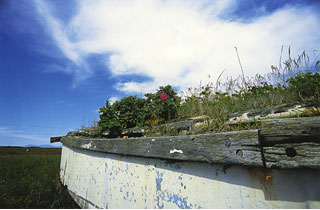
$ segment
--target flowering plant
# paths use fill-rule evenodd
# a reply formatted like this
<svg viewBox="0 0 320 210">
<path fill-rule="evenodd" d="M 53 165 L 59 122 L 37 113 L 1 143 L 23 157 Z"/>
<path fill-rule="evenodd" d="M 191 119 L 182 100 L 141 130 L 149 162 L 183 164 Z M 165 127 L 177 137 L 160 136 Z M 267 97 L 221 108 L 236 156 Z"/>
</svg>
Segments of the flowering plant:
<svg viewBox="0 0 320 210">
<path fill-rule="evenodd" d="M 160 97 L 162 100 L 166 100 L 168 97 L 169 96 L 165 93 L 161 93 L 160 96 Z"/>
<path fill-rule="evenodd" d="M 115 137 L 121 136 L 122 129 L 127 128 L 133 128 L 131 127 L 160 124 L 166 121 L 176 118 L 178 115 L 178 110 L 180 103 L 180 98 L 177 94 L 175 90 L 169 85 L 164 87 L 160 86 L 159 90 L 155 93 L 146 93 L 145 95 L 146 99 L 138 98 L 135 96 L 131 96 L 125 97 L 120 100 L 112 104 L 108 101 L 106 101 L 106 105 L 99 110 L 100 115 L 100 119 L 98 125 L 101 129 L 101 133 L 108 131 L 110 136 Z"/>
<path fill-rule="evenodd" d="M 111 105 L 109 101 L 106 101 L 106 106 L 100 108 L 99 113 L 100 111 L 100 120 L 97 125 L 104 131 L 109 131 L 109 136 L 116 137 L 121 136 L 121 130 L 125 128 L 130 128 L 138 126 L 143 126 L 147 121 L 151 119 L 151 114 L 148 110 L 147 103 L 146 99 L 138 98 L 135 96 L 128 96 L 130 97 L 125 97 L 120 100 L 115 102 Z"/>
<path fill-rule="evenodd" d="M 150 102 L 150 106 L 148 110 L 153 110 L 153 115 L 154 120 L 157 120 L 162 119 L 166 121 L 176 118 L 178 116 L 178 112 L 177 111 L 180 104 L 180 97 L 178 97 L 176 91 L 169 85 L 168 85 L 164 87 L 160 86 L 156 93 L 149 93 L 145 94 L 146 98 Z"/>
</svg>

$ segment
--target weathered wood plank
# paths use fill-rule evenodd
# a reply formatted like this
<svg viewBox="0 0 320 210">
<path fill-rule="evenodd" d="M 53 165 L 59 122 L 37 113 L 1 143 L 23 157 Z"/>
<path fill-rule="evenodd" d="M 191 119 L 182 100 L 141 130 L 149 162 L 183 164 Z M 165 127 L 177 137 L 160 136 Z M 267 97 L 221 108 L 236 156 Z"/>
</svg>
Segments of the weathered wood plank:
<svg viewBox="0 0 320 210">
<path fill-rule="evenodd" d="M 282 143 L 313 142 L 320 142 L 320 117 L 308 117 L 306 118 L 284 118 L 268 120 L 261 121 L 261 129 L 260 133 L 262 137 L 262 142 L 263 146 Z"/>
<path fill-rule="evenodd" d="M 196 117 L 190 118 L 185 120 L 174 122 L 172 122 L 164 124 L 151 127 L 145 126 L 147 127 L 141 127 L 128 128 L 122 129 L 121 134 L 121 136 L 132 137 L 139 137 L 143 136 L 145 131 L 150 130 L 148 131 L 152 130 L 154 131 L 164 126 L 168 128 L 173 128 L 179 132 L 184 130 L 189 131 L 197 124 L 195 123 L 203 122 L 209 119 L 208 118 L 207 116 L 198 116 Z M 108 131 L 101 133 L 98 132 L 98 129 L 92 128 L 85 128 L 75 131 L 70 132 L 69 131 L 68 136 L 75 136 L 92 137 L 113 138 Z"/>
<path fill-rule="evenodd" d="M 235 164 L 240 164 L 254 166 L 263 166 L 261 151 L 258 136 L 258 130 L 248 130 L 246 131 L 238 131 L 212 134 L 190 135 L 180 136 L 158 137 L 128 138 L 130 139 L 100 139 L 72 136 L 68 136 L 62 137 L 62 143 L 74 147 L 96 151 L 116 154 L 165 159 L 192 161 L 200 161 L 212 163 Z"/>
<path fill-rule="evenodd" d="M 320 117 L 310 117 L 308 118 L 285 118 L 261 121 L 260 138 L 265 164 L 267 168 L 301 168 L 305 167 L 314 168 L 320 168 Z"/>
<path fill-rule="evenodd" d="M 309 143 L 304 143 L 282 144 L 278 144 L 271 147 L 263 147 L 264 160 L 267 168 L 302 168 L 306 167 L 311 168 L 320 168 L 320 143 L 316 143 L 308 142 Z"/>
<path fill-rule="evenodd" d="M 108 139 L 104 138 L 97 139 L 90 136 L 78 136 L 52 137 L 50 142 L 56 142 L 62 139 L 62 143 L 70 146 L 97 151 L 124 155 L 128 155 L 153 158 L 194 161 L 205 161 L 211 163 L 238 164 L 256 166 L 264 166 L 268 168 L 301 168 L 305 167 L 314 168 L 320 168 L 320 117 L 296 118 L 286 118 L 262 120 L 260 130 L 239 131 L 211 134 L 172 136 L 131 138 L 127 139 L 119 138 Z"/>
<path fill-rule="evenodd" d="M 62 137 L 60 136 L 58 137 L 50 137 L 50 143 L 59 142 L 60 142 Z"/>
<path fill-rule="evenodd" d="M 189 118 L 190 119 L 175 122 L 165 123 L 167 124 L 158 125 L 151 127 L 150 127 L 136 128 L 138 127 L 125 129 L 122 130 L 122 134 L 123 136 L 136 137 L 141 137 L 146 130 L 152 130 L 154 131 L 164 126 L 167 128 L 173 128 L 177 131 L 179 132 L 184 131 L 182 130 L 188 131 L 192 130 L 195 124 L 201 122 L 207 121 L 209 117 L 205 116 L 197 116 L 199 117 Z"/>
<path fill-rule="evenodd" d="M 307 101 L 303 102 L 296 102 L 270 107 L 261 108 L 250 110 L 242 111 L 231 113 L 228 115 L 230 122 L 238 123 L 244 120 L 244 121 L 257 120 L 265 118 L 274 118 L 288 116 L 294 117 L 298 117 L 298 115 L 300 115 L 302 110 L 318 108 L 320 108 L 320 101 Z M 243 119 L 244 117 L 245 115 L 247 119 Z"/>
</svg>

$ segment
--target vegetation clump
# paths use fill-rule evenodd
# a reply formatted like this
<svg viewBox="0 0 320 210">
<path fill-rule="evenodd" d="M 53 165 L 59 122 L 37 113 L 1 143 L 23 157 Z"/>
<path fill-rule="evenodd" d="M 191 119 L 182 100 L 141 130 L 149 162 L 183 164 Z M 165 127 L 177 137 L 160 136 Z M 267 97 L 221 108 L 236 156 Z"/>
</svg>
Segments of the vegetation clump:
<svg viewBox="0 0 320 210">
<path fill-rule="evenodd" d="M 201 128 L 201 130 L 210 131 L 219 131 L 228 130 L 228 125 L 225 123 L 231 113 L 236 112 L 279 105 L 293 102 L 311 100 L 320 101 L 320 60 L 311 63 L 309 58 L 304 52 L 295 59 L 291 58 L 289 49 L 289 59 L 283 62 L 285 68 L 282 68 L 281 59 L 279 67 L 271 66 L 271 72 L 265 76 L 257 74 L 254 78 L 244 78 L 244 74 L 235 79 L 231 78 L 227 78 L 226 82 L 222 83 L 219 76 L 215 84 L 209 83 L 205 85 L 201 85 L 197 88 L 190 88 L 186 91 L 179 94 L 169 85 L 164 87 L 160 87 L 156 93 L 147 93 L 144 99 L 133 96 L 126 97 L 112 105 L 107 101 L 105 106 L 100 109 L 100 121 L 97 123 L 101 131 L 110 131 L 113 135 L 118 136 L 121 129 L 126 128 L 160 125 L 173 119 L 185 119 L 196 116 L 203 115 L 208 116 L 210 120 L 206 122 L 205 129 Z M 173 129 L 169 129 L 167 134 L 176 133 Z"/>
<path fill-rule="evenodd" d="M 178 117 L 178 110 L 180 103 L 180 99 L 177 95 L 177 93 L 170 85 L 166 85 L 168 86 L 162 87 L 162 85 L 156 93 L 149 93 L 145 94 L 146 99 L 142 98 L 138 98 L 135 96 L 124 97 L 124 98 L 112 104 L 107 100 L 105 106 L 100 108 L 100 120 L 98 123 L 101 132 L 108 131 L 110 136 L 119 136 L 122 129 L 127 128 L 150 126 L 156 125 Z"/>
</svg>

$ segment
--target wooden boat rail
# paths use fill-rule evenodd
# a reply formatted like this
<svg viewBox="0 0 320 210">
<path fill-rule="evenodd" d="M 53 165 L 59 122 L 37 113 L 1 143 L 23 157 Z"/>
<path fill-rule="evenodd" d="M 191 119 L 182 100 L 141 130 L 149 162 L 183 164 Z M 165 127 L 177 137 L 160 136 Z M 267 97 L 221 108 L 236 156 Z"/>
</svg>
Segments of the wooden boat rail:
<svg viewBox="0 0 320 210">
<path fill-rule="evenodd" d="M 320 116 L 315 117 L 284 118 L 261 120 L 261 126 L 257 129 L 217 133 L 190 135 L 151 137 L 117 138 L 97 138 L 85 136 L 75 136 L 69 135 L 61 137 L 52 137 L 51 142 L 61 141 L 65 145 L 77 148 L 100 152 L 123 155 L 152 158 L 165 159 L 175 161 L 196 161 L 212 163 L 220 163 L 226 165 L 240 164 L 242 165 L 269 168 L 320 168 Z"/>
</svg>

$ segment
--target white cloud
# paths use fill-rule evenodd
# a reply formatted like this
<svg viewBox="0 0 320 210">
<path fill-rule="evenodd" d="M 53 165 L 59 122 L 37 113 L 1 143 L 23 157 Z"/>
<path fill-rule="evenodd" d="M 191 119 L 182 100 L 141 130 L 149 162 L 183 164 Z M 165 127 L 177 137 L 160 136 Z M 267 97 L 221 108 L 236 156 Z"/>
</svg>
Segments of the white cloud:
<svg viewBox="0 0 320 210">
<path fill-rule="evenodd" d="M 0 136 L 13 137 L 25 139 L 33 140 L 37 141 L 41 143 L 48 143 L 49 139 L 49 137 L 41 135 L 33 134 L 26 134 L 24 131 L 20 130 L 16 130 L 6 127 L 0 127 Z"/>
<path fill-rule="evenodd" d="M 120 100 L 120 98 L 116 96 L 114 97 L 110 97 L 109 100 L 108 100 L 111 105 L 115 102 Z"/>
<path fill-rule="evenodd" d="M 320 22 L 315 12 L 309 7 L 302 7 L 296 8 L 287 6 L 269 15 L 254 20 L 247 24 L 222 20 L 218 16 L 225 11 L 234 9 L 237 0 L 220 1 L 178 0 L 167 1 L 155 0 L 126 0 L 122 1 L 112 0 L 107 1 L 101 0 L 94 1 L 86 0 L 80 1 L 78 12 L 67 25 L 63 25 L 50 14 L 50 6 L 39 0 L 34 0 L 46 21 L 53 37 L 64 54 L 77 65 L 82 67 L 73 72 L 78 80 L 84 80 L 94 73 L 87 66 L 85 57 L 93 53 L 110 55 L 106 65 L 113 75 L 137 74 L 153 78 L 152 82 L 141 82 L 134 81 L 116 84 L 118 90 L 129 93 L 151 92 L 161 85 L 169 84 L 183 89 L 189 86 L 197 86 L 201 80 L 207 83 L 209 74 L 214 81 L 224 69 L 224 76 L 237 76 L 241 73 L 234 46 L 238 48 L 242 64 L 246 75 L 251 77 L 257 73 L 263 74 L 269 72 L 271 64 L 277 64 L 279 59 L 281 46 L 291 46 L 293 56 L 305 50 L 310 51 L 320 48 L 320 38 L 317 31 L 320 26 Z"/>
</svg>

